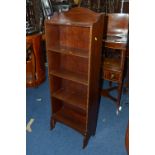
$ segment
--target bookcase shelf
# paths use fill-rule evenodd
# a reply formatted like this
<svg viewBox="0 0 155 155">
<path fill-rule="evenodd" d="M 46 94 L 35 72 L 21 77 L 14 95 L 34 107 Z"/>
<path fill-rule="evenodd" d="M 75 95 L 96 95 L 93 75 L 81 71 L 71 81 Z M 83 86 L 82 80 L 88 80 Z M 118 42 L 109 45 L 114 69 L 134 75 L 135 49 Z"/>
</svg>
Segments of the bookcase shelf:
<svg viewBox="0 0 155 155">
<path fill-rule="evenodd" d="M 103 29 L 103 14 L 99 14 L 85 8 L 76 7 L 70 10 L 70 11 L 58 14 L 57 13 L 49 20 L 45 20 L 45 27 L 46 47 L 48 62 L 48 71 L 50 84 L 51 102 L 51 107 L 52 112 L 51 119 L 51 130 L 55 127 L 56 122 L 60 122 L 74 129 L 79 132 L 84 136 L 83 143 L 83 148 L 86 146 L 89 140 L 90 136 L 94 135 L 96 130 L 97 121 L 100 98 L 99 86 L 101 60 L 102 37 Z"/>
<path fill-rule="evenodd" d="M 54 70 L 50 71 L 50 75 L 52 75 L 65 79 L 73 81 L 79 83 L 86 85 L 88 85 L 87 76 L 83 74 L 79 74 L 69 71 L 62 69 L 56 69 L 58 70 Z"/>
<path fill-rule="evenodd" d="M 60 110 L 55 113 L 54 112 L 53 118 L 62 123 L 69 126 L 74 129 L 80 132 L 81 133 L 85 133 L 86 129 L 86 120 L 85 118 L 87 117 L 82 116 L 78 113 L 77 113 L 73 110 L 67 107 L 63 106 Z"/>
<path fill-rule="evenodd" d="M 86 111 L 86 107 L 87 103 L 86 105 L 87 100 L 86 100 L 87 98 L 88 97 L 81 92 L 78 92 L 73 90 L 69 90 L 71 91 L 64 89 L 66 88 L 63 88 L 59 90 L 52 94 L 52 96 L 56 98 L 65 102 L 67 103 L 65 104 L 67 104 L 74 108 L 77 108 L 85 113 Z"/>
<path fill-rule="evenodd" d="M 68 55 L 72 56 L 76 56 L 88 59 L 89 53 L 88 55 L 88 51 L 75 48 L 71 48 L 63 46 L 56 46 L 54 47 L 49 49 L 49 53 L 51 50 L 51 52 L 55 52 Z"/>
</svg>

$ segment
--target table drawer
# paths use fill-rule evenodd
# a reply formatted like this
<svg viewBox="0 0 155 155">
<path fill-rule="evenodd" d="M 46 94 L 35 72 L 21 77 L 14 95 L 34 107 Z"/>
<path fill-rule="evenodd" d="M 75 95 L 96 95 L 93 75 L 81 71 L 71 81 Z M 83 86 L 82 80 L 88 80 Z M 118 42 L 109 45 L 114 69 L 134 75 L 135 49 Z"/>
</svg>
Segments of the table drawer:
<svg viewBox="0 0 155 155">
<path fill-rule="evenodd" d="M 117 72 L 108 71 L 104 71 L 103 73 L 103 77 L 105 80 L 116 81 L 120 81 L 121 79 L 121 73 Z"/>
</svg>

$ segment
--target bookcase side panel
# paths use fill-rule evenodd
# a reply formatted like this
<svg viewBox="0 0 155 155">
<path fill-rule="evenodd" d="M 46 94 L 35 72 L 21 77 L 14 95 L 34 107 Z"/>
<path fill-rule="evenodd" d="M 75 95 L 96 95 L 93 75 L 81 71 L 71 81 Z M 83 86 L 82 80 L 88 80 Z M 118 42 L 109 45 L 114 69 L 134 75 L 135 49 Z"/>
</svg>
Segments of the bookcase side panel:
<svg viewBox="0 0 155 155">
<path fill-rule="evenodd" d="M 100 88 L 101 82 L 100 78 L 101 70 L 101 62 L 102 46 L 103 28 L 103 16 L 102 14 L 98 21 L 93 25 L 92 29 L 91 54 L 90 59 L 91 64 L 90 65 L 90 69 L 89 74 L 90 72 L 89 87 L 89 93 L 88 98 L 89 102 L 88 109 L 88 131 L 92 134 L 94 135 L 95 133 L 97 122 L 99 105 L 100 103 Z"/>
</svg>

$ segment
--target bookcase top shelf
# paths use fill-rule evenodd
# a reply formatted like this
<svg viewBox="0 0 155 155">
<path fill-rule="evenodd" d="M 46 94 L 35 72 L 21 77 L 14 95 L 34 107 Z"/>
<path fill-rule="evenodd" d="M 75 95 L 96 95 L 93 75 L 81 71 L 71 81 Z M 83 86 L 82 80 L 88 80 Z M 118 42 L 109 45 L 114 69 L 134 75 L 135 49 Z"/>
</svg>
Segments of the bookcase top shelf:
<svg viewBox="0 0 155 155">
<path fill-rule="evenodd" d="M 75 7 L 77 8 L 72 8 L 69 12 L 65 12 L 57 13 L 56 11 L 50 20 L 48 19 L 47 18 L 46 23 L 60 25 L 64 25 L 77 26 L 90 27 L 95 23 L 97 22 L 100 17 L 101 14 L 104 14 L 102 13 L 96 13 L 88 9 L 80 7 Z"/>
</svg>

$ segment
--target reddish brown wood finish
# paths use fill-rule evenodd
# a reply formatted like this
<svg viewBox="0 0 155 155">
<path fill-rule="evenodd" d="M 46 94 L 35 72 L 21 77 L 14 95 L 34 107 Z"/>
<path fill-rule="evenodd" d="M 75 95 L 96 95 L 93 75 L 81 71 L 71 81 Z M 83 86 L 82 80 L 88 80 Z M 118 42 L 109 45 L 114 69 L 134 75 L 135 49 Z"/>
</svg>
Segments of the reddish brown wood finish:
<svg viewBox="0 0 155 155">
<path fill-rule="evenodd" d="M 51 108 L 52 112 L 51 121 L 51 128 L 54 128 L 57 121 L 62 123 L 76 130 L 81 133 L 84 137 L 83 142 L 83 149 L 87 144 L 90 136 L 94 135 L 96 128 L 98 112 L 100 97 L 99 93 L 100 79 L 101 53 L 104 19 L 103 21 L 104 14 L 98 14 L 87 9 L 78 7 L 72 9 L 68 12 L 57 14 L 54 15 L 51 20 L 45 20 L 45 27 L 46 45 L 49 68 L 48 69 L 50 83 L 51 101 Z"/>
<path fill-rule="evenodd" d="M 41 44 L 42 34 L 34 34 L 32 35 L 26 36 L 26 43 L 28 43 L 32 44 L 33 51 L 32 54 L 33 54 L 32 58 L 30 62 L 27 62 L 26 67 L 26 78 L 27 76 L 26 85 L 28 87 L 35 87 L 42 83 L 45 79 L 45 67 L 44 63 L 43 54 L 41 48 Z"/>
<path fill-rule="evenodd" d="M 117 103 L 117 108 L 121 107 L 120 106 L 121 95 L 122 91 L 123 79 L 124 69 L 126 53 L 126 49 L 128 36 L 128 28 L 129 16 L 128 14 L 124 14 L 115 13 L 111 14 L 108 14 L 106 19 L 107 21 L 107 30 L 106 34 L 107 34 L 103 41 L 104 50 L 107 49 L 111 49 L 112 52 L 116 53 L 116 51 L 119 51 L 120 53 L 120 58 L 110 57 L 111 58 L 104 57 L 103 62 L 102 78 L 105 80 L 108 80 L 112 82 L 116 82 L 118 83 L 118 87 L 111 87 L 108 89 L 104 89 L 101 91 L 101 95 L 105 96 L 111 99 Z M 113 90 L 117 88 L 118 92 L 118 94 L 117 98 L 115 98 L 108 93 Z"/>
<path fill-rule="evenodd" d="M 33 47 L 32 43 L 26 43 L 26 83 L 31 83 L 35 85 L 35 71 L 36 73 L 35 68 L 36 70 L 35 58 L 34 54 Z"/>
</svg>

